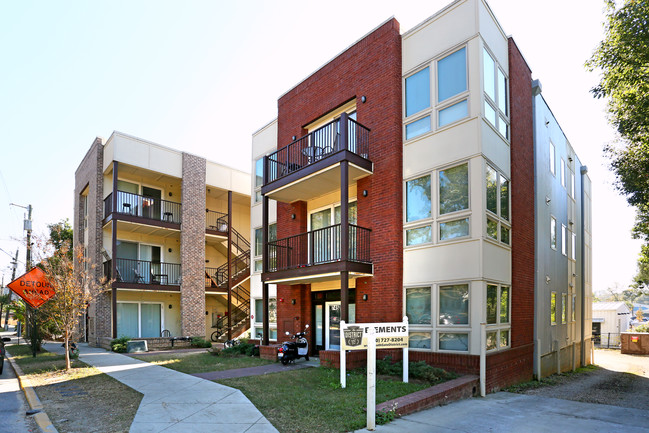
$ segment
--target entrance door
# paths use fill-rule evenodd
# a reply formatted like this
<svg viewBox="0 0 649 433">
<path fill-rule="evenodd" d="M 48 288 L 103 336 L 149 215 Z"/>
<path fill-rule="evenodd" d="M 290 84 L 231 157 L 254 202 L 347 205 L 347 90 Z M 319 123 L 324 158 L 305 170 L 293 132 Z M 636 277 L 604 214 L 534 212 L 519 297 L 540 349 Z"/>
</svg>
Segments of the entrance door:
<svg viewBox="0 0 649 433">
<path fill-rule="evenodd" d="M 145 245 L 140 245 L 140 272 L 146 284 L 150 284 L 152 276 L 159 276 L 161 273 L 161 249 L 159 246 Z"/>
<path fill-rule="evenodd" d="M 341 309 L 341 301 L 325 302 L 325 350 L 340 350 L 340 331 Z M 349 304 L 349 319 L 348 323 L 355 323 L 355 304 Z"/>
<path fill-rule="evenodd" d="M 317 212 L 312 213 L 310 216 L 310 229 L 313 233 L 312 239 L 313 257 L 314 264 L 328 262 L 333 260 L 332 253 L 332 243 L 331 229 L 325 229 L 331 225 L 331 207 Z"/>
<path fill-rule="evenodd" d="M 162 193 L 159 189 L 143 186 L 142 188 L 143 204 L 142 202 L 143 213 L 143 217 L 148 218 L 160 220 L 161 218 L 161 197 Z"/>
</svg>

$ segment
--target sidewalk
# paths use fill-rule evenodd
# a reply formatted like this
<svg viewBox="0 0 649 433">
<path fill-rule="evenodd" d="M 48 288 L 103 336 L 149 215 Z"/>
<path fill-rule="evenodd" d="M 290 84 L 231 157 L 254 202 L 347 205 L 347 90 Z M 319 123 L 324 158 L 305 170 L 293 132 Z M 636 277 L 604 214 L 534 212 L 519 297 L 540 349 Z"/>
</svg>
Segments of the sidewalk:
<svg viewBox="0 0 649 433">
<path fill-rule="evenodd" d="M 86 344 L 79 344 L 80 360 L 94 367 L 143 394 L 143 398 L 131 426 L 130 432 L 223 432 L 233 433 L 240 432 L 260 433 L 278 432 L 261 413 L 240 391 L 196 377 L 158 366 L 123 355 L 91 347 Z M 43 348 L 49 352 L 65 353 L 60 343 L 44 343 Z"/>
</svg>

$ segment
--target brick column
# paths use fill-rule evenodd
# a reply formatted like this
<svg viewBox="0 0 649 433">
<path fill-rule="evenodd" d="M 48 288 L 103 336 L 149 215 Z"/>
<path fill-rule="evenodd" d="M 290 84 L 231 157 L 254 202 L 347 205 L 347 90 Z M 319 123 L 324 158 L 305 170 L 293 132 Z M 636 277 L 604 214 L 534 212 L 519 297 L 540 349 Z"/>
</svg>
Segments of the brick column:
<svg viewBox="0 0 649 433">
<path fill-rule="evenodd" d="M 182 158 L 182 213 L 181 240 L 180 244 L 182 273 L 180 302 L 181 320 L 181 335 L 186 336 L 205 336 L 205 296 L 204 279 L 205 257 L 205 221 L 206 197 L 205 186 L 206 160 L 194 155 L 183 153 Z"/>
</svg>

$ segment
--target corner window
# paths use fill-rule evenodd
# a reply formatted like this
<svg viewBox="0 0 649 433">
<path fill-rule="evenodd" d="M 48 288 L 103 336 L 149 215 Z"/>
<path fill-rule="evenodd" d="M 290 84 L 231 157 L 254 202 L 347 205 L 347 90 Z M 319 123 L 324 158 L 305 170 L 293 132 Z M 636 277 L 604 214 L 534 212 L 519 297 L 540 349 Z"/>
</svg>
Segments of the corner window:
<svg viewBox="0 0 649 433">
<path fill-rule="evenodd" d="M 412 75 L 405 80 L 406 94 L 406 117 L 410 116 L 418 112 L 430 107 L 430 68 L 426 66 L 426 68 Z"/>
<path fill-rule="evenodd" d="M 439 350 L 458 351 L 468 351 L 468 333 L 455 333 L 441 332 L 438 334 L 439 344 Z"/>
<path fill-rule="evenodd" d="M 469 310 L 469 288 L 467 284 L 459 284 L 461 285 L 441 286 L 439 289 L 439 325 L 467 325 L 469 322 L 468 316 Z"/>
<path fill-rule="evenodd" d="M 461 49 L 449 55 L 438 61 L 437 65 L 438 79 L 438 102 L 441 102 L 467 90 L 466 55 L 466 47 Z"/>
<path fill-rule="evenodd" d="M 443 109 L 440 109 L 438 113 L 438 124 L 440 128 L 468 116 L 468 103 L 466 99 Z"/>
<path fill-rule="evenodd" d="M 431 349 L 431 332 L 409 332 L 409 348 L 414 349 Z"/>
<path fill-rule="evenodd" d="M 415 245 L 432 242 L 432 234 L 431 225 L 420 227 L 406 230 L 406 245 L 408 246 Z"/>
<path fill-rule="evenodd" d="M 484 93 L 484 115 L 488 122 L 507 140 L 509 139 L 508 98 L 508 89 L 507 78 L 502 70 L 490 54 L 485 47 L 483 50 L 483 71 Z"/>
<path fill-rule="evenodd" d="M 425 117 L 410 123 L 406 125 L 406 139 L 410 139 L 418 136 L 430 131 L 431 127 L 430 116 Z"/>
<path fill-rule="evenodd" d="M 432 316 L 431 309 L 431 287 L 421 287 L 419 288 L 410 288 L 406 289 L 406 314 L 411 325 L 424 324 L 430 325 Z"/>
<path fill-rule="evenodd" d="M 440 240 L 447 240 L 469 236 L 469 218 L 465 218 L 459 220 L 443 222 L 440 223 Z"/>
<path fill-rule="evenodd" d="M 427 218 L 431 216 L 431 181 L 430 174 L 422 177 L 406 182 L 406 222 L 415 221 L 421 219 Z"/>
<path fill-rule="evenodd" d="M 458 166 L 439 171 L 439 214 L 445 214 L 455 212 L 469 208 L 468 173 L 468 164 L 463 164 Z"/>
<path fill-rule="evenodd" d="M 486 165 L 485 180 L 487 219 L 487 236 L 508 245 L 510 244 L 510 225 L 509 221 L 510 217 L 510 193 L 509 180 L 488 164 Z"/>
</svg>

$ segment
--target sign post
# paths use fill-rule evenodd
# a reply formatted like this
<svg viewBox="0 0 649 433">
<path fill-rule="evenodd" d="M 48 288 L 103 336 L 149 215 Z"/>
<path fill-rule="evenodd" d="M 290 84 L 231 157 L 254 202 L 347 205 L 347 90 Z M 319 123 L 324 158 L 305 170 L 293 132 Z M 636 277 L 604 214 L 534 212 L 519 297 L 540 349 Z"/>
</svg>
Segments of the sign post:
<svg viewBox="0 0 649 433">
<path fill-rule="evenodd" d="M 376 403 L 376 334 L 374 328 L 370 328 L 368 334 L 367 341 L 368 345 L 367 354 L 367 401 L 366 405 L 367 411 L 367 429 L 371 431 L 375 430 L 376 425 L 375 421 Z"/>
</svg>

